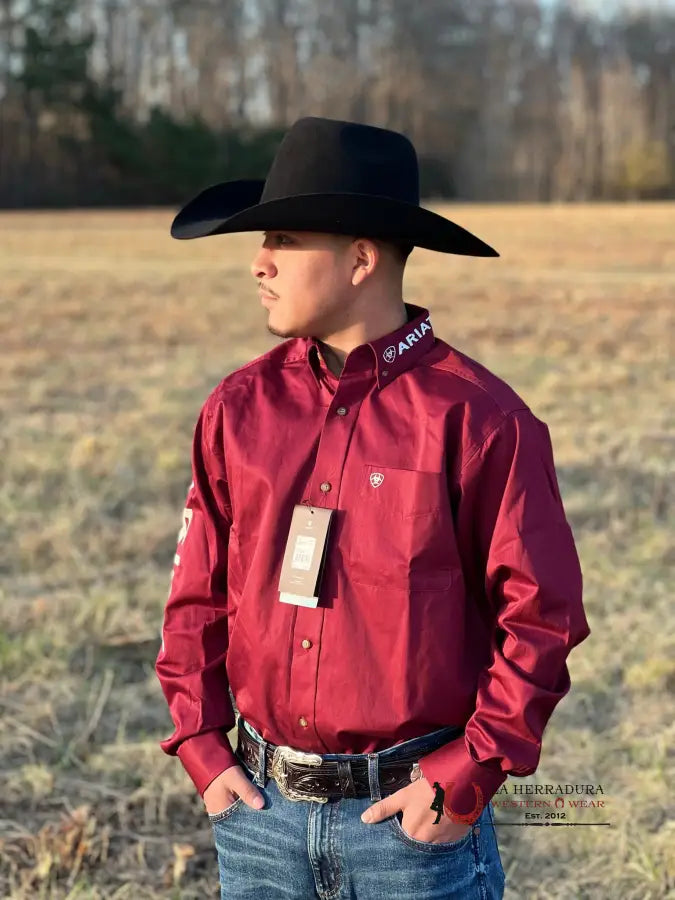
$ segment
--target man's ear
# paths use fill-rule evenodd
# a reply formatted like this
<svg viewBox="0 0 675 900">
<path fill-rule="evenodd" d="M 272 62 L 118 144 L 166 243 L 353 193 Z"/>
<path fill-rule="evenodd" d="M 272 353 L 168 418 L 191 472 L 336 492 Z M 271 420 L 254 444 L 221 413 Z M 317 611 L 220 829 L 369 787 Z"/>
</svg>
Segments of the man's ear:
<svg viewBox="0 0 675 900">
<path fill-rule="evenodd" d="M 380 257 L 380 250 L 374 242 L 364 238 L 358 238 L 354 243 L 355 261 L 352 270 L 352 284 L 356 286 L 361 283 L 372 274 L 376 267 Z"/>
</svg>

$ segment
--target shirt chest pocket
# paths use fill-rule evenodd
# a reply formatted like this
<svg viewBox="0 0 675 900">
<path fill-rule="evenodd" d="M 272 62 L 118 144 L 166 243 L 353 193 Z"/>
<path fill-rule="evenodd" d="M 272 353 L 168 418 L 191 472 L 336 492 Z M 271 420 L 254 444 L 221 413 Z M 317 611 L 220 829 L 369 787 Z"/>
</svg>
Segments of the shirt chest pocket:
<svg viewBox="0 0 675 900">
<path fill-rule="evenodd" d="M 404 590 L 445 590 L 452 584 L 452 565 L 447 553 L 445 539 L 447 501 L 444 474 L 365 463 L 360 473 L 351 518 L 349 559 L 351 580 L 360 583 Z"/>
<path fill-rule="evenodd" d="M 414 518 L 431 514 L 442 506 L 442 497 L 440 493 L 442 474 L 433 472 L 391 467 L 367 463 L 362 466 L 357 493 L 360 504 L 364 504 L 375 514 L 405 518 Z"/>
</svg>

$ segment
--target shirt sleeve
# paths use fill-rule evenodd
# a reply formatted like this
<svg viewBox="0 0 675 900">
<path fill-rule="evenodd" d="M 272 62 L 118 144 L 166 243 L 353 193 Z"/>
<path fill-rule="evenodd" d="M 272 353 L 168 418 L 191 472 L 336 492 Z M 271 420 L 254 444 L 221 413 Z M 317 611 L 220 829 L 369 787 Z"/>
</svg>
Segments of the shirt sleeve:
<svg viewBox="0 0 675 900">
<path fill-rule="evenodd" d="M 483 590 L 482 606 L 491 634 L 490 663 L 479 674 L 475 710 L 467 722 L 464 735 L 419 760 L 420 770 L 431 785 L 437 781 L 445 791 L 444 811 L 462 816 L 464 821 L 474 821 L 509 774 L 522 776 L 534 773 L 539 760 L 543 731 L 556 705 L 571 687 L 566 659 L 570 651 L 590 634 L 582 602 L 582 574 L 571 529 L 566 519 L 556 477 L 549 429 L 524 407 L 507 414 L 464 464 L 460 473 L 456 522 L 457 540 L 463 564 L 466 559 L 468 582 Z"/>
<path fill-rule="evenodd" d="M 175 728 L 173 734 L 159 744 L 165 753 L 178 756 L 201 796 L 213 779 L 224 770 L 239 763 L 226 736 L 236 723 L 229 695 L 225 660 L 228 646 L 227 587 L 227 549 L 232 516 L 220 431 L 209 398 L 202 408 L 194 432 L 191 455 L 192 481 L 187 492 L 182 526 L 178 537 L 169 593 L 164 612 L 161 645 L 155 667 Z"/>
</svg>

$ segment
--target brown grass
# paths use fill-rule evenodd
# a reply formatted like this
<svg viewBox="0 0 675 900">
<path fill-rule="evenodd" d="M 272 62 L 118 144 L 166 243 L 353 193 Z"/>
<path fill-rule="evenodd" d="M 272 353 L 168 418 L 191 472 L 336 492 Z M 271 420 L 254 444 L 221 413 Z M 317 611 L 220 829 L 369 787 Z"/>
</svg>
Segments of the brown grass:
<svg viewBox="0 0 675 900">
<path fill-rule="evenodd" d="M 225 374 L 274 345 L 247 268 L 259 238 L 248 235 L 180 243 L 168 238 L 171 211 L 0 214 L 1 453 L 0 526 L 2 601 L 0 636 L 0 895 L 16 898 L 218 897 L 215 853 L 203 807 L 178 762 L 163 756 L 156 742 L 172 728 L 153 669 L 182 501 L 189 478 L 189 445 L 198 410 L 209 391 Z M 447 212 L 501 250 L 500 260 L 475 260 L 415 250 L 406 273 L 406 298 L 430 307 L 435 332 L 509 381 L 551 429 L 563 496 L 582 560 L 591 637 L 570 659 L 573 691 L 559 706 L 547 731 L 540 768 L 527 782 L 602 783 L 612 827 L 532 828 L 502 826 L 497 830 L 512 898 L 662 898 L 675 896 L 675 702 L 675 640 L 672 627 L 673 501 L 673 297 L 675 285 L 674 206 L 457 207 Z M 516 821 L 515 814 L 498 809 L 497 822 Z"/>
</svg>

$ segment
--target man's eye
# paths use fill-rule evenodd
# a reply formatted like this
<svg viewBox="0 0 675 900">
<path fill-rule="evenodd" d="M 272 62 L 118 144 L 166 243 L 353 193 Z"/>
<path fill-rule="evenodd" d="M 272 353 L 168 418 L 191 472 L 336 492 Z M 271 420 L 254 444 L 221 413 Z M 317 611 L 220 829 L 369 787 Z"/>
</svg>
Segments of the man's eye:
<svg viewBox="0 0 675 900">
<path fill-rule="evenodd" d="M 285 235 L 277 235 L 276 238 L 277 243 L 287 242 L 289 243 L 292 241 Z"/>
</svg>

